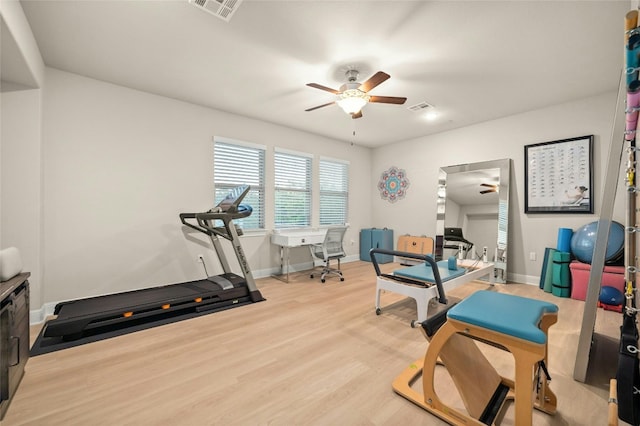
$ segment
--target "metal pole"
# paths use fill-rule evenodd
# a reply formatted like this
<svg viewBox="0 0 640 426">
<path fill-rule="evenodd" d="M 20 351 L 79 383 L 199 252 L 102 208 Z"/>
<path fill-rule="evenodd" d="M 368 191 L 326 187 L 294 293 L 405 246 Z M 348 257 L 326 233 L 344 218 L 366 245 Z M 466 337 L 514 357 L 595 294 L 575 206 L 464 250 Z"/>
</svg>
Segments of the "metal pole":
<svg viewBox="0 0 640 426">
<path fill-rule="evenodd" d="M 611 224 L 624 144 L 625 114 L 620 112 L 620 107 L 624 107 L 626 92 L 625 76 L 623 73 L 620 78 L 608 160 L 602 192 L 602 201 L 596 236 L 596 240 L 592 260 L 587 293 L 584 307 L 584 311 L 573 374 L 574 379 L 581 382 L 585 382 L 595 324 L 597 305 L 609 234 Z"/>
</svg>

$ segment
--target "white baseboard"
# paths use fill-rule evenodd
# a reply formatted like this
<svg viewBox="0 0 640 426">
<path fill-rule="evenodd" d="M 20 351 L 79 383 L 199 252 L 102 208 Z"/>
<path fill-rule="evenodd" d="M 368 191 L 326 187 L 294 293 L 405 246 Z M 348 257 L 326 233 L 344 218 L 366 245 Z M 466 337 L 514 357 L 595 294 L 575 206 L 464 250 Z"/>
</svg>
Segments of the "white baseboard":
<svg viewBox="0 0 640 426">
<path fill-rule="evenodd" d="M 515 283 L 525 284 L 538 286 L 540 281 L 540 277 L 517 274 L 508 274 L 508 282 Z"/>
<path fill-rule="evenodd" d="M 46 303 L 38 309 L 34 310 L 30 310 L 30 325 L 35 325 L 45 322 L 46 318 L 54 314 L 55 306 L 60 302 L 50 302 Z"/>
<path fill-rule="evenodd" d="M 312 262 L 307 262 L 289 265 L 289 273 L 295 273 L 309 271 L 314 267 L 323 265 L 321 261 Z M 280 267 L 267 268 L 269 269 L 256 270 L 252 271 L 254 278 L 259 279 L 281 274 Z M 357 261 L 359 261 L 359 255 L 351 255 L 341 259 L 341 263 L 347 263 Z"/>
</svg>

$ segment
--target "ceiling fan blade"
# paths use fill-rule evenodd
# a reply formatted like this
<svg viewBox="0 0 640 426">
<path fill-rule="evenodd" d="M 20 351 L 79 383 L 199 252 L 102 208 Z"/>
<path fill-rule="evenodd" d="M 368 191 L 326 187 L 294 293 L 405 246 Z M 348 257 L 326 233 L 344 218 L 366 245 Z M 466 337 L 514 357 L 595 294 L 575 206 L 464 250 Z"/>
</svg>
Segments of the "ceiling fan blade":
<svg viewBox="0 0 640 426">
<path fill-rule="evenodd" d="M 367 92 L 371 90 L 391 77 L 387 74 L 381 71 L 379 71 L 359 86 L 359 90 L 364 91 L 362 92 Z"/>
<path fill-rule="evenodd" d="M 335 104 L 335 100 L 334 102 L 331 102 L 321 105 L 304 110 L 306 111 L 311 111 L 324 107 L 329 106 Z"/>
<path fill-rule="evenodd" d="M 360 118 L 364 115 L 362 115 L 362 111 L 357 111 L 359 112 L 353 113 L 351 115 L 353 120 L 354 119 Z"/>
<path fill-rule="evenodd" d="M 377 96 L 370 96 L 369 102 L 379 103 L 398 104 L 403 104 L 405 103 L 407 98 L 403 97 L 399 97 Z"/>
<path fill-rule="evenodd" d="M 341 92 L 337 90 L 331 88 L 315 83 L 308 83 L 307 86 L 330 92 L 331 93 L 336 94 L 340 94 Z"/>
</svg>

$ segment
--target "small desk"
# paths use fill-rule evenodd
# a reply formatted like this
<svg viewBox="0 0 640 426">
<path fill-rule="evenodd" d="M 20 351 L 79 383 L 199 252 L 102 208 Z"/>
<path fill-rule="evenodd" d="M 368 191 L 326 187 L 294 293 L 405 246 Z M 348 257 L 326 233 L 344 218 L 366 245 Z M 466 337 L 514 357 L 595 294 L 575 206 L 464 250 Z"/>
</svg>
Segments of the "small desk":
<svg viewBox="0 0 640 426">
<path fill-rule="evenodd" d="M 280 246 L 281 272 L 280 276 L 273 276 L 289 283 L 289 271 L 290 267 L 289 258 L 289 254 L 290 248 L 295 247 L 307 246 L 321 243 L 324 241 L 326 230 L 313 231 L 311 230 L 306 231 L 302 230 L 290 230 L 286 231 L 277 231 L 272 234 L 271 239 L 272 244 Z"/>
</svg>

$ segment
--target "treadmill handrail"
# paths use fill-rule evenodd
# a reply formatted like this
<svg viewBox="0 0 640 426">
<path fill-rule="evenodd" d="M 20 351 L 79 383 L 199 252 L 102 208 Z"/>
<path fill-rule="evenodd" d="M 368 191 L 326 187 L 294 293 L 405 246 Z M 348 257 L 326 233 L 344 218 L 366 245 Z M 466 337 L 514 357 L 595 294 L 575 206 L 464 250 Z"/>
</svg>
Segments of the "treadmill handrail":
<svg viewBox="0 0 640 426">
<path fill-rule="evenodd" d="M 462 237 L 450 236 L 445 236 L 444 239 L 445 243 L 447 241 L 451 241 L 461 243 L 468 245 L 469 250 L 474 244 L 468 240 Z M 444 247 L 446 248 L 455 248 L 453 247 L 454 246 L 449 245 L 449 247 Z M 459 247 L 456 246 L 455 249 Z"/>
<path fill-rule="evenodd" d="M 249 205 L 243 204 L 235 208 L 234 212 L 226 211 L 220 211 L 222 212 L 214 211 L 204 212 L 195 214 L 196 219 L 200 222 L 201 221 L 216 220 L 221 220 L 236 219 L 245 217 L 250 216 L 252 212 L 252 209 Z"/>
<path fill-rule="evenodd" d="M 229 223 L 229 218 L 224 218 L 227 220 L 223 220 L 225 232 L 221 232 L 218 228 L 210 226 L 205 216 L 204 220 L 202 215 L 207 215 L 204 213 L 181 213 L 180 216 L 181 222 L 185 225 L 189 227 L 205 234 L 211 237 L 216 236 L 220 236 L 226 239 L 231 240 L 228 230 Z M 187 219 L 195 219 L 198 224 L 194 224 L 187 221 Z M 219 215 L 221 213 L 216 213 Z"/>
<path fill-rule="evenodd" d="M 180 213 L 179 217 L 182 223 L 187 226 L 198 231 L 206 234 L 210 236 L 212 235 L 212 231 L 207 228 L 200 226 L 199 227 L 200 223 L 196 224 L 188 222 L 187 219 L 192 219 L 197 220 L 197 213 Z"/>
<path fill-rule="evenodd" d="M 413 253 L 377 248 L 372 248 L 369 252 L 375 270 L 378 277 L 382 276 L 375 254 L 381 254 L 414 259 L 424 261 L 431 266 L 438 294 L 438 302 L 442 304 L 447 304 L 447 300 L 437 264 L 435 260 L 431 256 Z"/>
<path fill-rule="evenodd" d="M 232 223 L 233 219 L 241 218 L 250 216 L 252 212 L 251 206 L 242 203 L 233 213 L 226 211 L 219 212 L 213 211 L 198 213 L 182 213 L 179 215 L 182 223 L 187 226 L 198 231 L 206 234 L 209 236 L 219 236 L 229 240 L 232 239 L 229 229 L 230 226 L 235 226 Z M 223 221 L 224 227 L 216 227 L 212 225 L 215 220 Z M 242 235 L 241 229 L 236 226 L 237 234 Z M 188 219 L 196 220 L 197 224 L 189 222 Z"/>
</svg>

